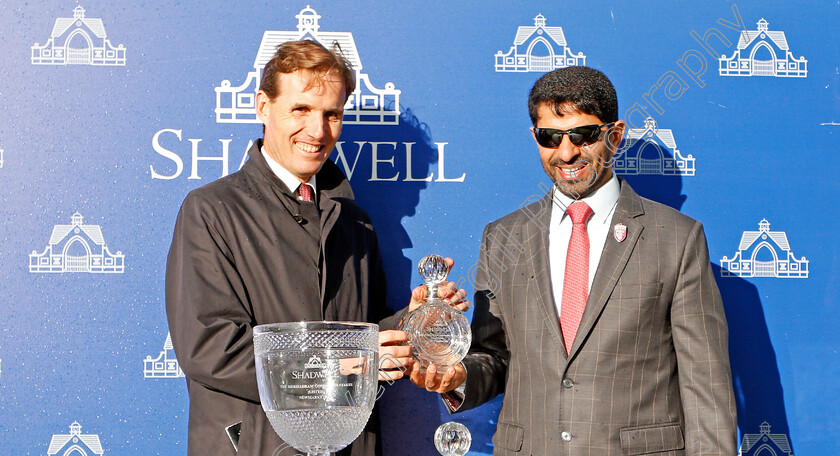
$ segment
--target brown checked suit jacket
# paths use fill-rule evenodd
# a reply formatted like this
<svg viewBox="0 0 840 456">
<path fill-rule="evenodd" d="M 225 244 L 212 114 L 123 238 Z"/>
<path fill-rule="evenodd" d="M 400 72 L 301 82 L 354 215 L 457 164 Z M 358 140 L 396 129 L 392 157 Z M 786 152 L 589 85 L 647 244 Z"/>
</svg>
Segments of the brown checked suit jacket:
<svg viewBox="0 0 840 456">
<path fill-rule="evenodd" d="M 621 455 L 708 455 L 733 456 L 737 453 L 735 408 L 727 348 L 727 328 L 720 296 L 712 273 L 702 224 L 670 208 L 639 196 L 622 179 L 620 197 L 611 223 L 626 225 L 626 238 L 621 241 L 609 234 L 570 355 L 566 357 L 551 285 L 548 255 L 548 228 L 551 200 L 550 195 L 486 226 L 477 273 L 472 349 L 465 360 L 467 379 L 464 402 L 458 411 L 473 408 L 501 393 L 505 394 L 494 440 L 496 455 L 616 456 Z"/>
</svg>

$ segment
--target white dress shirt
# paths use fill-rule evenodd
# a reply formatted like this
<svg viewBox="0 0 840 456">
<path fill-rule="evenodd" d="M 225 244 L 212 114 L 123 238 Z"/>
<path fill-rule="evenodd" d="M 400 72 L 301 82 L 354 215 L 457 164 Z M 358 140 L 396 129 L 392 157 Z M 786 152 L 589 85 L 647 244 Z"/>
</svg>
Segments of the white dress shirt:
<svg viewBox="0 0 840 456">
<path fill-rule="evenodd" d="M 269 167 L 272 171 L 289 189 L 294 194 L 301 183 L 299 179 L 281 165 L 271 158 L 266 152 L 263 145 L 261 152 Z M 317 196 L 316 177 L 314 174 L 307 182 L 312 188 L 316 200 L 317 202 Z"/>
<path fill-rule="evenodd" d="M 587 203 L 594 213 L 587 223 L 587 230 L 590 244 L 589 253 L 589 264 L 588 289 L 590 289 L 599 263 L 604 246 L 611 231 L 610 225 L 620 193 L 620 185 L 615 173 L 611 179 L 600 188 L 580 201 Z M 549 263 L 553 293 L 557 310 L 557 316 L 561 315 L 561 308 L 566 260 L 567 253 L 573 225 L 571 219 L 565 212 L 566 207 L 576 201 L 554 189 L 553 194 L 553 202 L 549 228 Z"/>
</svg>

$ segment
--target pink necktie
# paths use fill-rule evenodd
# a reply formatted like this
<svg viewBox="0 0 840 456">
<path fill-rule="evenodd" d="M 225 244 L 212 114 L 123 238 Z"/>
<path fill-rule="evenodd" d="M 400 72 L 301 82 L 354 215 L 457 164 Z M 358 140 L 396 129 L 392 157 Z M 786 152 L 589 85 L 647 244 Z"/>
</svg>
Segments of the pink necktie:
<svg viewBox="0 0 840 456">
<path fill-rule="evenodd" d="M 309 202 L 314 202 L 314 197 L 312 189 L 308 184 L 303 183 L 298 186 L 299 200 Z"/>
<path fill-rule="evenodd" d="M 567 208 L 566 212 L 572 220 L 573 226 L 568 248 L 565 269 L 561 308 L 560 323 L 567 355 L 570 353 L 585 307 L 588 296 L 589 262 L 589 241 L 586 224 L 594 212 L 585 202 L 579 201 L 573 203 Z"/>
</svg>

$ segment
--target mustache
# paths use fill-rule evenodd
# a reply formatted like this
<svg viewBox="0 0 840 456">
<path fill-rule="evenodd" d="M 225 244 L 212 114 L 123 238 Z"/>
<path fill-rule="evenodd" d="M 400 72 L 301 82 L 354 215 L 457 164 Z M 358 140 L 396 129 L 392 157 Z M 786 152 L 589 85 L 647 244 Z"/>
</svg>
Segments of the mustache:
<svg viewBox="0 0 840 456">
<path fill-rule="evenodd" d="M 592 167 L 593 163 L 591 160 L 586 159 L 578 157 L 572 162 L 566 162 L 560 158 L 556 158 L 552 159 L 549 163 L 552 167 L 556 167 L 564 165 L 567 166 L 583 166 Z"/>
</svg>

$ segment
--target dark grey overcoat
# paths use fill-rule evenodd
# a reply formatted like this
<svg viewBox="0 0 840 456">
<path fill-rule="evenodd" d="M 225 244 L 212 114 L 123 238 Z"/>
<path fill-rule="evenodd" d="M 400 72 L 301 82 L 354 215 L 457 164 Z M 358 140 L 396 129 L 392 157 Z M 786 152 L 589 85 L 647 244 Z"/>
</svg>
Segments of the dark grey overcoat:
<svg viewBox="0 0 840 456">
<path fill-rule="evenodd" d="M 256 325 L 276 322 L 326 320 L 379 322 L 382 329 L 394 328 L 399 315 L 390 317 L 386 302 L 386 284 L 375 233 L 367 213 L 354 202 L 349 182 L 329 159 L 317 175 L 319 211 L 306 211 L 270 169 L 259 151 L 263 141 L 257 140 L 249 152 L 249 161 L 237 172 L 190 192 L 180 209 L 168 258 L 166 277 L 166 307 L 175 353 L 187 379 L 189 398 L 189 456 L 237 455 L 224 428 L 242 422 L 238 455 L 281 456 L 299 453 L 284 445 L 270 425 L 259 403 L 251 330 Z M 380 454 L 377 417 L 375 412 L 363 434 L 341 454 L 358 456 Z M 319 274 L 319 257 L 322 253 L 323 266 Z M 301 214 L 303 225 L 294 218 Z"/>
</svg>

